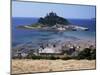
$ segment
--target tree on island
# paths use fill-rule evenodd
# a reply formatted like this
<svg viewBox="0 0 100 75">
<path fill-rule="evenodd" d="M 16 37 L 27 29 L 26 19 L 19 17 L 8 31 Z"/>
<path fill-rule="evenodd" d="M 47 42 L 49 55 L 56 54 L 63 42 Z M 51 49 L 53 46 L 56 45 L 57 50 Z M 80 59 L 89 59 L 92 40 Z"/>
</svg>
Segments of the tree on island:
<svg viewBox="0 0 100 75">
<path fill-rule="evenodd" d="M 56 13 L 52 12 L 48 13 L 44 18 L 41 18 L 43 17 L 39 18 L 38 23 L 45 25 L 52 26 L 57 24 L 68 25 L 69 23 L 70 22 L 66 19 L 62 17 L 59 17 Z"/>
</svg>

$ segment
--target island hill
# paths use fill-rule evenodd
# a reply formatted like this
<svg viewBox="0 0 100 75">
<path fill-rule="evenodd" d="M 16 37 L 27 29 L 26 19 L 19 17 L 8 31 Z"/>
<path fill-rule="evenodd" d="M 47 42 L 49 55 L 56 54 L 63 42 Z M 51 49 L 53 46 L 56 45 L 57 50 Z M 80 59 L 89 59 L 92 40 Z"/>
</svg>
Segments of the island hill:
<svg viewBox="0 0 100 75">
<path fill-rule="evenodd" d="M 89 29 L 81 26 L 73 25 L 66 19 L 57 15 L 56 13 L 52 12 L 51 12 L 49 13 L 44 17 L 40 17 L 38 20 L 38 22 L 30 25 L 19 26 L 16 28 L 28 29 L 41 30 L 52 30 L 57 31 L 55 30 L 61 31 L 59 30 L 64 31 L 71 31 L 69 30 L 74 31 L 79 30 L 83 30 L 87 31 Z"/>
</svg>

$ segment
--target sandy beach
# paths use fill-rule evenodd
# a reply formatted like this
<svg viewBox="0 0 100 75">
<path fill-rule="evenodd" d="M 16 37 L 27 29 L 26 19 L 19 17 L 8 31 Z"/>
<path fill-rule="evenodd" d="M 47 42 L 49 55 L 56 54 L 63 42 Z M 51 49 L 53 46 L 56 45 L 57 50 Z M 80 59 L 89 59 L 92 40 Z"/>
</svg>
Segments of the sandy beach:
<svg viewBox="0 0 100 75">
<path fill-rule="evenodd" d="M 30 73 L 33 72 L 31 73 L 40 72 L 46 72 L 59 71 L 63 71 L 76 70 L 80 70 L 91 69 L 95 69 L 96 68 L 95 63 L 96 65 L 95 60 L 36 60 L 22 59 L 19 60 L 17 59 L 14 60 L 13 58 L 12 63 L 12 74 L 26 73 Z"/>
</svg>

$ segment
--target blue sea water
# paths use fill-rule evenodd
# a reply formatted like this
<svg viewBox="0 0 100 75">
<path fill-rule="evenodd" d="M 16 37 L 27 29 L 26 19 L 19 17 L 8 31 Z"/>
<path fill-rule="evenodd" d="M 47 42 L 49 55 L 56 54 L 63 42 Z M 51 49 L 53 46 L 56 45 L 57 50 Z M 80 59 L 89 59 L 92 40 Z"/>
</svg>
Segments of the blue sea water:
<svg viewBox="0 0 100 75">
<path fill-rule="evenodd" d="M 48 40 L 63 38 L 70 39 L 68 38 L 72 39 L 70 38 L 74 39 L 72 38 L 85 39 L 90 39 L 95 40 L 95 36 L 96 32 L 95 33 L 96 29 L 96 23 L 94 19 L 68 19 L 71 23 L 72 24 L 81 26 L 89 28 L 89 31 L 71 31 L 61 32 L 57 32 L 51 31 L 53 32 L 49 31 L 41 31 L 43 32 L 39 31 L 33 30 L 20 29 L 16 28 L 17 26 L 22 25 L 29 25 L 33 23 L 36 23 L 38 20 L 38 18 L 12 18 L 12 46 L 14 47 L 20 44 L 28 43 L 29 42 L 33 42 L 35 44 L 38 42 Z"/>
</svg>

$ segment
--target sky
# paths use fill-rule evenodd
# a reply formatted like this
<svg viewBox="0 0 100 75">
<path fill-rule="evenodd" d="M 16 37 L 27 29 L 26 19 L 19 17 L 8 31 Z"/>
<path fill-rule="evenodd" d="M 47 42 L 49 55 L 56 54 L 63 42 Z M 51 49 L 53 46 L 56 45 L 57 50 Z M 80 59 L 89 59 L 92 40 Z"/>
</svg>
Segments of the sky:
<svg viewBox="0 0 100 75">
<path fill-rule="evenodd" d="M 57 13 L 57 15 L 65 18 L 71 18 L 75 19 L 73 18 L 80 19 L 88 19 L 95 18 L 95 12 L 96 14 L 95 10 L 96 10 L 95 6 L 83 5 L 77 5 L 63 4 L 58 4 L 44 3 L 29 2 L 24 2 L 12 1 L 12 17 L 38 17 L 36 18 L 40 17 L 44 17 L 47 13 L 54 11 L 53 12 Z"/>
</svg>

